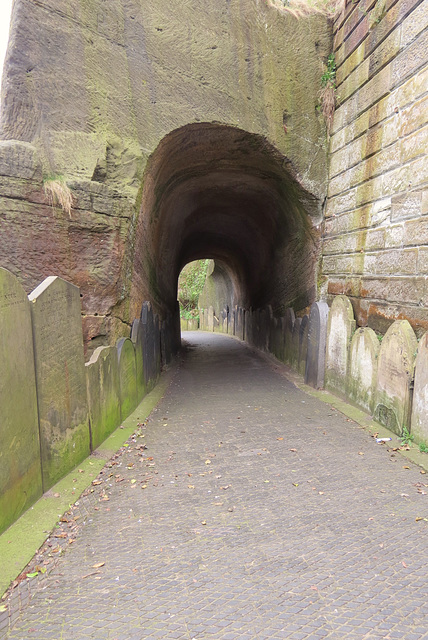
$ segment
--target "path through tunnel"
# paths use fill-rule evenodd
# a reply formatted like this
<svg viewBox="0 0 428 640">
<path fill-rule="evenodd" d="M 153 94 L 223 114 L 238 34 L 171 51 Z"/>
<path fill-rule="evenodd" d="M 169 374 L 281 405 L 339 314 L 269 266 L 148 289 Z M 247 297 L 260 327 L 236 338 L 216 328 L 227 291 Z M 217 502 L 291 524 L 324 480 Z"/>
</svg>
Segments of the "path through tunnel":
<svg viewBox="0 0 428 640">
<path fill-rule="evenodd" d="M 213 123 L 202 123 L 185 126 L 167 135 L 150 158 L 143 181 L 140 210 L 133 249 L 133 275 L 131 289 L 131 310 L 137 313 L 142 301 L 149 300 L 162 318 L 177 313 L 177 285 L 179 273 L 187 262 L 203 258 L 213 259 L 232 284 L 233 298 L 230 303 L 245 308 L 261 309 L 270 305 L 274 314 L 279 315 L 289 306 L 299 311 L 312 304 L 316 294 L 316 272 L 319 244 L 320 202 L 301 186 L 290 162 L 264 138 L 237 128 Z"/>
</svg>

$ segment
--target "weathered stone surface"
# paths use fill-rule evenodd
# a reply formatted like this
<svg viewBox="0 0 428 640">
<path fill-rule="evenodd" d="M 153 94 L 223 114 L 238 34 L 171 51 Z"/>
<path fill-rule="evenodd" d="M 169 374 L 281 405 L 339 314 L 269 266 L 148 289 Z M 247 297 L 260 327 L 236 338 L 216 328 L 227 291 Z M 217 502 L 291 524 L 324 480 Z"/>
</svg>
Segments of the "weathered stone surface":
<svg viewBox="0 0 428 640">
<path fill-rule="evenodd" d="M 389 328 L 382 341 L 378 359 L 378 365 L 377 388 L 374 417 L 380 422 L 400 436 L 405 426 L 410 431 L 411 390 L 414 368 L 414 362 L 417 350 L 417 341 L 410 324 L 405 320 L 394 322 Z"/>
<path fill-rule="evenodd" d="M 291 366 L 298 371 L 299 365 L 300 338 L 300 331 L 302 322 L 302 318 L 296 318 L 293 327 L 291 345 Z"/>
<path fill-rule="evenodd" d="M 36 387 L 34 364 L 33 342 L 30 307 L 26 293 L 15 277 L 5 269 L 0 268 L 0 437 L 0 533 L 42 494 L 42 484 Z"/>
<path fill-rule="evenodd" d="M 293 308 L 288 308 L 285 313 L 284 326 L 284 358 L 286 362 L 291 363 L 292 357 L 292 340 L 293 328 L 295 320 L 295 314 Z"/>
<path fill-rule="evenodd" d="M 312 304 L 309 317 L 308 328 L 308 339 L 307 354 L 305 372 L 305 383 L 316 388 L 322 388 L 324 384 L 325 362 L 325 357 L 327 330 L 327 325 L 329 310 L 327 303 L 321 301 Z"/>
<path fill-rule="evenodd" d="M 346 393 L 348 365 L 349 349 L 352 336 L 356 325 L 352 306 L 349 300 L 346 296 L 338 296 L 334 298 L 329 314 L 327 332 L 326 357 L 325 384 L 326 388 L 342 395 Z"/>
<path fill-rule="evenodd" d="M 428 333 L 425 333 L 419 343 L 415 366 L 414 386 L 411 423 L 411 431 L 415 438 L 416 442 L 428 445 Z"/>
<path fill-rule="evenodd" d="M 347 387 L 347 396 L 354 404 L 371 414 L 374 410 L 374 404 L 376 391 L 378 356 L 380 344 L 376 334 L 371 328 L 359 328 L 353 335 L 350 348 Z"/>
<path fill-rule="evenodd" d="M 137 392 L 137 400 L 140 402 L 146 393 L 146 384 L 144 372 L 144 334 L 141 322 L 139 319 L 135 319 L 132 325 L 131 332 L 131 340 L 134 344 L 136 361 L 136 370 Z"/>
<path fill-rule="evenodd" d="M 58 277 L 51 276 L 45 279 L 29 296 L 32 316 L 40 430 L 43 482 L 43 487 L 45 491 L 49 488 L 90 453 L 90 437 L 82 330 L 80 296 L 78 288 Z"/>
<path fill-rule="evenodd" d="M 299 347 L 299 373 L 303 376 L 305 376 L 306 363 L 308 347 L 309 315 L 304 315 L 300 326 Z"/>
<path fill-rule="evenodd" d="M 152 308 L 149 302 L 144 302 L 142 308 L 140 319 L 141 327 L 143 335 L 142 337 L 143 351 L 144 375 L 147 389 L 152 386 L 158 374 L 157 363 L 157 342 L 159 342 L 159 336 L 155 324 Z"/>
<path fill-rule="evenodd" d="M 136 407 L 138 403 L 137 388 L 137 378 L 135 348 L 132 342 L 129 338 L 120 338 L 117 343 L 117 352 L 119 376 L 120 403 L 121 417 L 122 420 L 129 416 Z"/>
<path fill-rule="evenodd" d="M 37 159 L 37 153 L 35 147 L 28 143 L 15 140 L 10 140 L 6 141 L 0 141 L 0 175 L 31 180 L 38 178 L 39 180 L 42 174 L 41 170 L 41 166 Z"/>
<path fill-rule="evenodd" d="M 94 352 L 85 366 L 91 431 L 91 447 L 93 451 L 121 424 L 119 373 L 117 351 L 115 347 L 98 347 Z"/>
</svg>

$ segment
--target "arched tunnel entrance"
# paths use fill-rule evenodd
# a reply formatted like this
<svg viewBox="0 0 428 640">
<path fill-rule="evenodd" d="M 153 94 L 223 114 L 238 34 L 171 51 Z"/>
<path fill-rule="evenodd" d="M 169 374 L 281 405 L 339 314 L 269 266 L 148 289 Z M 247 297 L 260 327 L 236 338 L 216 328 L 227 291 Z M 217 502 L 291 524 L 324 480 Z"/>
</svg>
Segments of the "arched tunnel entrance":
<svg viewBox="0 0 428 640">
<path fill-rule="evenodd" d="M 299 311 L 310 305 L 316 297 L 316 269 L 319 250 L 319 225 L 321 221 L 320 202 L 300 185 L 289 160 L 282 155 L 263 137 L 229 126 L 212 123 L 190 124 L 174 131 L 165 137 L 149 160 L 142 187 L 140 212 L 136 225 L 131 292 L 131 310 L 137 315 L 143 299 L 150 300 L 161 318 L 177 313 L 177 283 L 179 274 L 185 263 L 202 258 L 214 259 L 233 284 L 233 304 L 254 309 L 271 306 L 274 314 L 281 314 L 287 306 Z"/>
</svg>

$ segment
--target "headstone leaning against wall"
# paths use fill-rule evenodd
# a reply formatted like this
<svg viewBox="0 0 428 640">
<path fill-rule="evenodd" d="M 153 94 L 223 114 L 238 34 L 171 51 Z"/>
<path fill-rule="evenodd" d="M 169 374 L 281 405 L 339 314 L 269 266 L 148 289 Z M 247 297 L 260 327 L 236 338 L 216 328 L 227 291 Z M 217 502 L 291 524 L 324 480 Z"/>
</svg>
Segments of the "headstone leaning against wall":
<svg viewBox="0 0 428 640">
<path fill-rule="evenodd" d="M 82 332 L 80 294 L 78 288 L 58 277 L 51 276 L 45 279 L 29 296 L 32 316 L 37 390 L 39 413 L 43 484 L 44 492 L 86 457 L 90 454 L 89 420 Z"/>
<path fill-rule="evenodd" d="M 378 359 L 378 366 L 377 387 L 374 418 L 397 434 L 401 435 L 404 427 L 410 430 L 411 388 L 414 369 L 414 362 L 418 346 L 414 331 L 407 320 L 394 322 L 389 328 L 382 341 Z"/>
<path fill-rule="evenodd" d="M 285 361 L 291 364 L 292 356 L 292 336 L 295 319 L 295 314 L 293 308 L 287 308 L 285 314 L 284 339 L 284 357 Z"/>
<path fill-rule="evenodd" d="M 298 367 L 299 373 L 303 376 L 305 376 L 306 362 L 308 346 L 308 337 L 309 323 L 309 319 L 308 315 L 304 315 L 300 326 L 299 333 L 299 363 Z"/>
<path fill-rule="evenodd" d="M 26 293 L 14 275 L 0 267 L 0 533 L 10 525 L 19 515 L 42 495 L 42 483 L 36 387 L 30 305 Z"/>
<path fill-rule="evenodd" d="M 291 366 L 297 371 L 299 367 L 299 360 L 300 338 L 300 329 L 302 321 L 302 318 L 296 318 L 293 326 L 291 346 Z"/>
<path fill-rule="evenodd" d="M 325 387 L 330 390 L 343 396 L 346 394 L 349 351 L 351 339 L 354 332 L 356 324 L 353 309 L 349 299 L 346 296 L 340 295 L 335 297 L 331 306 L 329 314 L 327 330 L 326 355 Z"/>
<path fill-rule="evenodd" d="M 322 388 L 324 384 L 325 360 L 327 325 L 329 310 L 327 303 L 322 302 L 314 302 L 311 307 L 308 326 L 308 339 L 307 354 L 305 372 L 305 383 L 316 388 Z"/>
<path fill-rule="evenodd" d="M 415 366 L 414 390 L 411 423 L 411 431 L 418 443 L 422 443 L 428 446 L 428 331 L 422 337 L 419 343 Z"/>
<path fill-rule="evenodd" d="M 369 413 L 373 413 L 376 392 L 377 376 L 378 356 L 380 345 L 379 341 L 374 331 L 370 328 L 359 328 L 353 335 L 351 343 L 349 359 L 347 390 L 347 395 L 350 400 L 360 408 Z"/>
<path fill-rule="evenodd" d="M 96 349 L 85 366 L 91 430 L 91 446 L 92 450 L 96 449 L 120 424 L 121 419 L 120 410 L 119 379 L 118 361 L 116 348 L 104 346 Z"/>
<path fill-rule="evenodd" d="M 138 402 L 142 400 L 146 392 L 146 384 L 144 372 L 143 336 L 143 328 L 140 320 L 136 319 L 132 324 L 131 333 L 131 341 L 133 342 L 135 350 L 136 366 L 137 397 Z"/>
<path fill-rule="evenodd" d="M 116 346 L 117 350 L 119 377 L 121 420 L 123 420 L 129 416 L 136 407 L 138 403 L 137 390 L 137 383 L 136 360 L 134 345 L 129 338 L 120 338 Z"/>
</svg>

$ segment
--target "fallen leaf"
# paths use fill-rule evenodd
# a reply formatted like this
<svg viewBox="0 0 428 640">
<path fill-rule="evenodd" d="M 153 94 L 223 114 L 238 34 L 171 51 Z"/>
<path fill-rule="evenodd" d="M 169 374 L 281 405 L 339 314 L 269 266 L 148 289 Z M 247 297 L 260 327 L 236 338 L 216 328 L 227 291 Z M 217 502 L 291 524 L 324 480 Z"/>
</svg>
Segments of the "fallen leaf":
<svg viewBox="0 0 428 640">
<path fill-rule="evenodd" d="M 8 610 L 7 609 L 6 605 L 0 605 L 0 612 L 4 612 Z"/>
<path fill-rule="evenodd" d="M 94 486 L 102 484 L 102 480 L 94 480 L 93 482 L 92 480 L 92 485 L 94 485 Z"/>
<path fill-rule="evenodd" d="M 194 489 L 196 487 L 193 485 L 188 485 L 189 490 L 190 489 Z"/>
<path fill-rule="evenodd" d="M 202 525 L 206 525 L 207 523 L 205 520 L 201 522 Z"/>
<path fill-rule="evenodd" d="M 402 564 L 404 568 L 407 568 L 407 564 L 403 561 L 402 560 Z"/>
<path fill-rule="evenodd" d="M 211 464 L 211 460 L 207 459 L 205 462 L 206 466 L 207 465 Z"/>
<path fill-rule="evenodd" d="M 147 487 L 147 485 L 145 484 L 141 486 L 142 489 L 146 489 Z"/>
<path fill-rule="evenodd" d="M 27 578 L 32 578 L 37 576 L 38 574 L 37 570 L 36 572 L 29 573 L 25 574 L 27 575 Z"/>
<path fill-rule="evenodd" d="M 316 590 L 317 592 L 318 588 L 314 585 L 313 584 L 310 588 L 312 589 L 310 590 Z"/>
<path fill-rule="evenodd" d="M 403 466 L 403 469 L 410 469 L 410 467 L 408 466 Z"/>
<path fill-rule="evenodd" d="M 136 479 L 131 479 L 130 483 L 131 481 L 131 484 L 135 484 L 136 483 Z"/>
<path fill-rule="evenodd" d="M 293 486 L 298 487 L 299 486 L 298 483 L 293 483 L 292 482 Z"/>
<path fill-rule="evenodd" d="M 105 562 L 99 562 L 93 565 L 92 564 L 92 568 L 99 568 L 105 565 Z"/>
<path fill-rule="evenodd" d="M 358 455 L 363 456 L 364 454 L 364 453 L 360 451 L 359 453 L 358 451 Z"/>
<path fill-rule="evenodd" d="M 279 441 L 281 441 L 285 438 L 281 437 L 278 437 L 277 440 Z"/>
<path fill-rule="evenodd" d="M 290 448 L 292 449 L 288 449 L 292 452 L 296 452 L 297 454 L 297 449 L 293 448 Z"/>
</svg>

